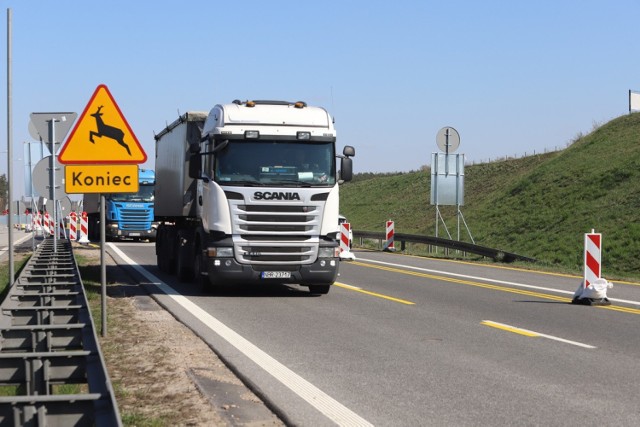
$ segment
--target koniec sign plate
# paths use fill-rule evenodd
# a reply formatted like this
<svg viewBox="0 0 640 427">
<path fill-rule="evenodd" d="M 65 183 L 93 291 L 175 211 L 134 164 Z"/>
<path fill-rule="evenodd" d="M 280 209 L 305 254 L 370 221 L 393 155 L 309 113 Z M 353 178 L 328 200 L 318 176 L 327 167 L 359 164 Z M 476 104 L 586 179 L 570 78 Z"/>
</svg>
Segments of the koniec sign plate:
<svg viewBox="0 0 640 427">
<path fill-rule="evenodd" d="M 135 193 L 139 191 L 138 172 L 138 165 L 67 165 L 65 168 L 65 187 L 66 193 L 72 194 L 91 193 Z"/>
</svg>

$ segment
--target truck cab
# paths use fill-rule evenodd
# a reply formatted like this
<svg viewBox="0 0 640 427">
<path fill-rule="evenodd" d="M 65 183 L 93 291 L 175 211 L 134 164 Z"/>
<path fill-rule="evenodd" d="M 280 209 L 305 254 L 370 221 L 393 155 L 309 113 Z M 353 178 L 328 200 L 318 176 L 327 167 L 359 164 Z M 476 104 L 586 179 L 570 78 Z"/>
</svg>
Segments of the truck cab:
<svg viewBox="0 0 640 427">
<path fill-rule="evenodd" d="M 331 116 L 322 107 L 311 107 L 302 102 L 264 101 L 235 101 L 230 104 L 217 105 L 207 114 L 196 112 L 187 113 L 156 136 L 156 166 L 158 185 L 155 214 L 160 221 L 156 251 L 160 268 L 175 269 L 184 281 L 194 278 L 204 285 L 262 283 L 289 283 L 307 286 L 312 293 L 326 294 L 337 277 L 339 258 L 338 234 L 339 182 L 351 180 L 353 147 L 345 147 L 341 156 L 336 154 L 336 134 Z M 181 168 L 175 163 L 178 158 L 188 159 Z M 340 158 L 340 175 L 336 169 Z"/>
<path fill-rule="evenodd" d="M 154 211 L 155 187 L 155 171 L 148 169 L 140 169 L 138 174 L 139 188 L 137 193 L 105 194 L 105 239 L 110 240 L 144 240 L 155 241 L 157 228 Z M 100 194 L 86 194 L 84 200 L 85 210 L 88 214 L 88 232 L 90 240 L 100 240 L 99 202 Z"/>
</svg>

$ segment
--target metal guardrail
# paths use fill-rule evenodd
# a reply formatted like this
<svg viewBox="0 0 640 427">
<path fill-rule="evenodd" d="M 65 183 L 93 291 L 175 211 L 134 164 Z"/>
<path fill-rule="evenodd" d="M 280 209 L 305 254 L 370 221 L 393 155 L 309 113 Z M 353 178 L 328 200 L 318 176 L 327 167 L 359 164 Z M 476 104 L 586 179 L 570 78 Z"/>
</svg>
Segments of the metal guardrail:
<svg viewBox="0 0 640 427">
<path fill-rule="evenodd" d="M 534 258 L 524 256 L 497 249 L 490 248 L 466 242 L 451 240 L 437 237 L 395 233 L 394 236 L 394 241 L 399 241 L 401 245 L 401 251 L 405 250 L 407 242 L 414 243 L 418 243 L 442 247 L 472 253 L 493 259 L 497 261 L 509 263 L 517 260 L 531 262 L 537 262 Z M 386 239 L 385 233 L 381 232 L 353 231 L 354 240 L 360 238 L 362 244 L 362 239 L 373 239 L 383 243 Z"/>
<path fill-rule="evenodd" d="M 42 242 L 10 288 L 7 296 L 0 306 L 0 426 L 122 426 L 113 390 L 99 346 L 83 285 L 69 240 L 59 239 L 54 249 L 54 240 L 50 238 Z"/>
</svg>

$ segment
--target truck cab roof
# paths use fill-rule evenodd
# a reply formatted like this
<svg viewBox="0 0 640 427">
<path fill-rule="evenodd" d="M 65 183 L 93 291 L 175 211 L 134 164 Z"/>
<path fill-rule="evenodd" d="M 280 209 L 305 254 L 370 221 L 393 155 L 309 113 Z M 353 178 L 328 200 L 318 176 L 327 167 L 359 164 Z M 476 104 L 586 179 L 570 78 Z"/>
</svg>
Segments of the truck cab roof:
<svg viewBox="0 0 640 427">
<path fill-rule="evenodd" d="M 209 113 L 202 132 L 203 136 L 220 134 L 241 135 L 248 130 L 258 131 L 263 135 L 294 136 L 303 128 L 311 132 L 311 136 L 336 137 L 332 118 L 324 108 L 307 106 L 305 102 L 267 101 L 235 101 L 230 104 L 218 104 Z"/>
</svg>

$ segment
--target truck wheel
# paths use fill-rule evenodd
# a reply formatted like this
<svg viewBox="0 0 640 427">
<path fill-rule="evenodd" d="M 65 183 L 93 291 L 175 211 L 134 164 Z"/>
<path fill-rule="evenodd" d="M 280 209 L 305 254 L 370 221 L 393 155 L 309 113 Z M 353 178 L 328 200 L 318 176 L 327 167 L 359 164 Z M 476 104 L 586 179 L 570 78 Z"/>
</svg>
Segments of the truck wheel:
<svg viewBox="0 0 640 427">
<path fill-rule="evenodd" d="M 175 227 L 172 227 L 167 229 L 165 236 L 165 249 L 166 263 L 167 273 L 172 274 L 176 274 L 177 256 L 178 252 L 177 245 L 178 245 Z"/>
<path fill-rule="evenodd" d="M 159 240 L 155 244 L 156 249 L 157 265 L 160 271 L 167 273 L 169 273 L 167 251 L 167 240 L 165 236 L 164 230 L 164 226 L 161 226 L 158 233 Z"/>
<path fill-rule="evenodd" d="M 175 274 L 175 254 L 176 252 L 175 247 L 176 242 L 175 235 L 175 231 L 171 228 L 161 227 L 158 240 L 156 243 L 157 261 L 159 269 L 163 272 L 170 274 Z"/>
<path fill-rule="evenodd" d="M 325 285 L 309 285 L 309 289 L 310 293 L 315 294 L 328 294 L 330 289 L 331 285 L 327 284 Z"/>
<path fill-rule="evenodd" d="M 209 281 L 208 275 L 202 273 L 206 273 L 206 268 L 204 260 L 204 256 L 201 247 L 197 244 L 194 259 L 194 265 L 193 269 L 195 277 L 195 284 L 204 291 L 208 291 L 212 289 Z"/>
<path fill-rule="evenodd" d="M 161 271 L 172 275 L 175 271 L 172 267 L 172 262 L 169 250 L 165 245 L 165 247 L 161 247 L 157 257 L 158 266 Z"/>
<path fill-rule="evenodd" d="M 99 222 L 96 216 L 92 214 L 93 215 L 89 215 L 87 219 L 88 235 L 89 240 L 93 242 L 100 241 L 100 235 Z"/>
<path fill-rule="evenodd" d="M 182 248 L 179 248 L 178 252 L 177 263 L 177 273 L 178 279 L 182 282 L 188 283 L 192 281 L 194 277 L 193 271 L 189 261 L 188 256 Z"/>
<path fill-rule="evenodd" d="M 190 236 L 187 232 L 179 231 L 177 241 L 178 245 L 177 252 L 177 267 L 176 265 L 178 279 L 183 282 L 191 282 L 193 279 L 193 266 L 191 262 L 191 257 L 193 253 L 190 248 L 193 248 Z"/>
</svg>

